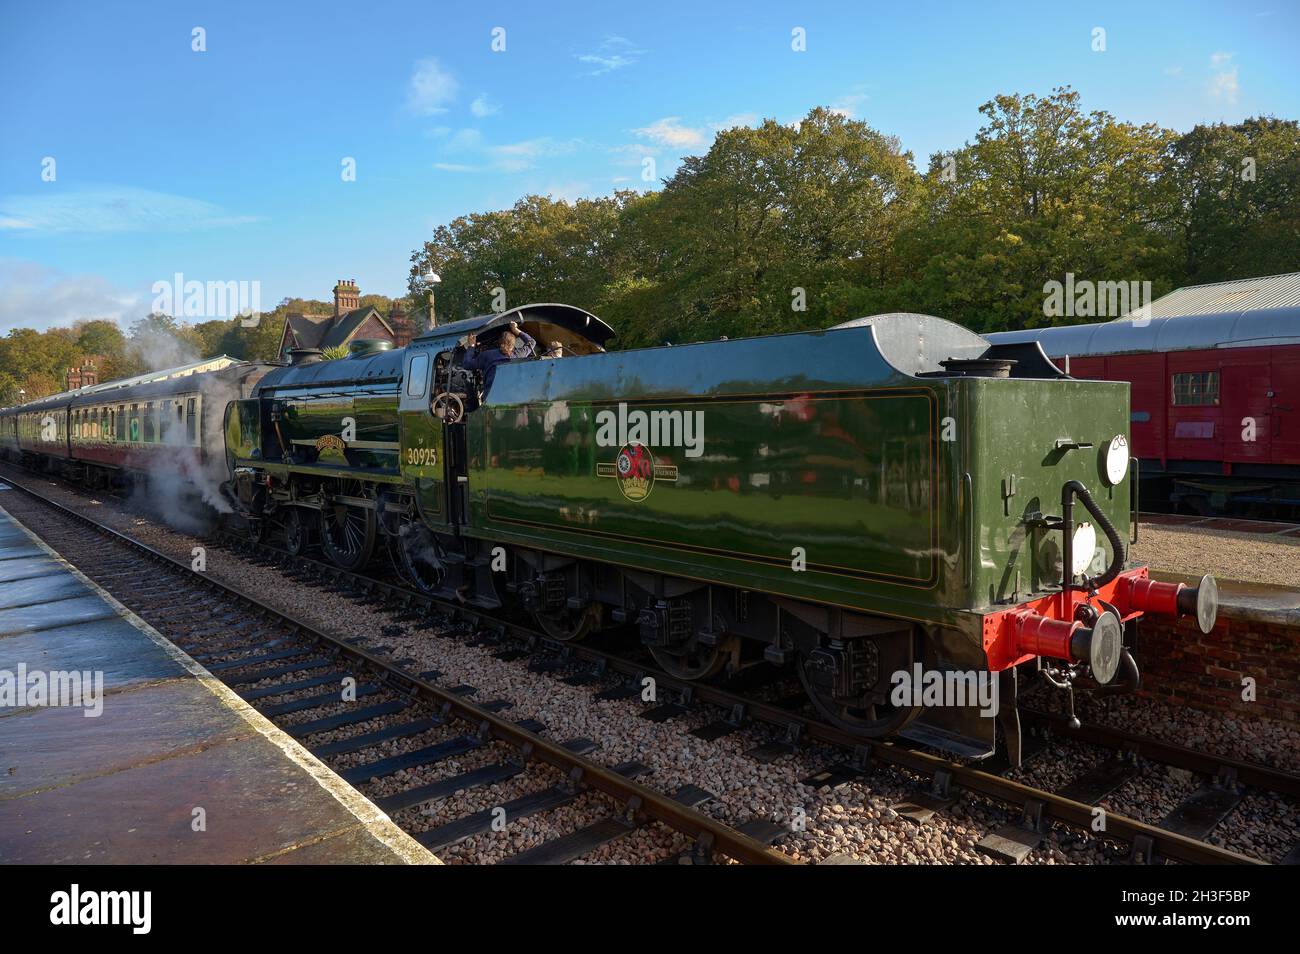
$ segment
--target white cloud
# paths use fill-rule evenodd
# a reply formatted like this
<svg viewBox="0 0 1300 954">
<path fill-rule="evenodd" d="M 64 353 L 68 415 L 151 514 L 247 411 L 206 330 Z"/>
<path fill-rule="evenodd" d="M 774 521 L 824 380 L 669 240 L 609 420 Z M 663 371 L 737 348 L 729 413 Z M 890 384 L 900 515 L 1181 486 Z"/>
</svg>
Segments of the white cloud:
<svg viewBox="0 0 1300 954">
<path fill-rule="evenodd" d="M 257 221 L 257 217 L 234 214 L 215 204 L 186 197 L 125 186 L 98 186 L 70 192 L 55 191 L 52 185 L 48 192 L 0 197 L 0 230 L 24 232 L 89 233 L 183 231 L 239 225 Z"/>
<path fill-rule="evenodd" d="M 853 119 L 857 117 L 859 108 L 870 99 L 869 95 L 860 89 L 840 97 L 830 105 L 830 111 L 848 119 Z"/>
<path fill-rule="evenodd" d="M 1209 59 L 1213 74 L 1209 82 L 1208 91 L 1211 99 L 1229 104 L 1235 104 L 1239 95 L 1238 67 L 1231 62 L 1235 54 L 1223 52 L 1214 52 Z"/>
<path fill-rule="evenodd" d="M 408 87 L 408 107 L 417 114 L 427 116 L 445 112 L 447 105 L 454 99 L 459 87 L 454 77 L 440 65 L 436 58 L 426 58 L 417 62 Z"/>
<path fill-rule="evenodd" d="M 464 128 L 455 132 L 448 140 L 446 148 L 453 152 L 460 152 L 476 150 L 482 147 L 482 135 L 477 129 L 469 128 Z"/>
<path fill-rule="evenodd" d="M 143 315 L 148 306 L 143 295 L 130 293 L 118 288 L 101 276 L 88 274 L 70 275 L 37 263 L 14 259 L 0 259 L 0 286 L 6 290 L 0 297 L 0 336 L 19 326 L 41 330 L 58 326 L 67 326 L 80 319 L 110 319 L 120 323 Z"/>
<path fill-rule="evenodd" d="M 1183 67 L 1180 65 L 1175 65 L 1164 68 L 1163 72 L 1165 75 L 1174 77 L 1181 76 L 1183 72 Z"/>
<path fill-rule="evenodd" d="M 497 145 L 486 144 L 477 130 L 463 129 L 450 138 L 448 152 L 472 153 L 476 157 L 481 158 L 481 162 L 434 162 L 433 167 L 441 171 L 462 173 L 491 171 L 511 173 L 524 171 L 534 168 L 543 160 L 571 154 L 581 143 L 577 140 L 559 140 L 549 137 L 544 137 Z"/>
<path fill-rule="evenodd" d="M 487 152 L 492 156 L 494 167 L 501 171 L 516 172 L 532 168 L 542 159 L 551 158 L 572 153 L 577 145 L 576 141 L 568 140 L 555 140 L 548 136 L 514 143 L 490 147 Z"/>
<path fill-rule="evenodd" d="M 694 128 L 683 126 L 680 117 L 673 116 L 659 119 L 647 126 L 634 129 L 631 131 L 647 138 L 657 145 L 676 148 L 688 148 L 703 145 L 706 140 L 706 130 L 702 128 Z"/>
<path fill-rule="evenodd" d="M 470 108 L 473 115 L 480 118 L 486 117 L 494 114 L 498 112 L 500 108 L 499 104 L 493 103 L 486 94 L 482 94 L 472 101 Z"/>
<path fill-rule="evenodd" d="M 635 64 L 645 51 L 638 48 L 628 39 L 615 35 L 608 35 L 594 51 L 581 54 L 575 54 L 575 58 L 581 63 L 592 68 L 584 75 L 599 76 Z"/>
</svg>

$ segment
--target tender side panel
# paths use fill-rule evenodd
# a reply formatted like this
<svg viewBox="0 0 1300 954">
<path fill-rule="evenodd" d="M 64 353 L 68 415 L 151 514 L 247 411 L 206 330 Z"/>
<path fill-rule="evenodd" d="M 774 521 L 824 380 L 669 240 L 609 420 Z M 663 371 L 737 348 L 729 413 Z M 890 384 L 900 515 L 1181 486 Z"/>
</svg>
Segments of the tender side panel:
<svg viewBox="0 0 1300 954">
<path fill-rule="evenodd" d="M 471 431 L 471 473 L 475 523 L 484 529 L 514 532 L 563 545 L 597 543 L 621 562 L 644 565 L 669 555 L 696 563 L 704 577 L 723 567 L 761 577 L 796 579 L 791 561 L 806 560 L 805 579 L 820 576 L 848 588 L 865 581 L 922 589 L 934 588 L 939 575 L 938 403 L 930 388 L 905 387 L 834 393 L 811 393 L 656 402 L 560 402 L 484 408 L 480 427 Z"/>
</svg>

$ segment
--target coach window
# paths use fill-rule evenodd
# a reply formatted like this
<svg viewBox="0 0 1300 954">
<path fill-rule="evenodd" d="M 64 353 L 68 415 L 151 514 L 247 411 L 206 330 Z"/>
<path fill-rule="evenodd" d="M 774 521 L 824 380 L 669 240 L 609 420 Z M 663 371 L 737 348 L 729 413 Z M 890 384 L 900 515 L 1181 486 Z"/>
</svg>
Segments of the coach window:
<svg viewBox="0 0 1300 954">
<path fill-rule="evenodd" d="M 175 410 L 174 433 L 177 436 L 172 439 L 179 444 L 180 439 L 179 435 L 184 432 L 185 420 L 184 401 L 178 398 L 174 403 Z"/>
<path fill-rule="evenodd" d="M 147 443 L 155 442 L 156 438 L 156 431 L 155 427 L 156 415 L 156 410 L 153 402 L 147 402 L 145 406 L 145 410 L 143 418 L 143 441 Z"/>
<path fill-rule="evenodd" d="M 1172 401 L 1175 406 L 1213 406 L 1219 404 L 1219 371 L 1214 371 L 1178 373 L 1173 375 L 1172 390 Z"/>
<path fill-rule="evenodd" d="M 192 445 L 197 445 L 197 402 L 196 398 L 189 398 L 186 403 L 186 432 L 187 442 Z"/>
<path fill-rule="evenodd" d="M 106 440 L 112 437 L 111 432 L 110 413 L 107 408 L 100 408 L 99 413 L 99 434 L 100 438 Z"/>
<path fill-rule="evenodd" d="M 140 408 L 139 404 L 132 404 L 130 408 L 130 412 L 128 424 L 128 440 L 133 443 L 140 441 Z"/>
</svg>

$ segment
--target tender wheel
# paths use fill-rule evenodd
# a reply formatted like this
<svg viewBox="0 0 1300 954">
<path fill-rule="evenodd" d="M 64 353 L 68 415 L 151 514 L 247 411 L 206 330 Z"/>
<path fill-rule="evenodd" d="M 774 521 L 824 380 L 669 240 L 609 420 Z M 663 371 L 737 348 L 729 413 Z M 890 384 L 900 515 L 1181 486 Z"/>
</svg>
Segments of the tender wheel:
<svg viewBox="0 0 1300 954">
<path fill-rule="evenodd" d="M 399 556 L 404 574 L 415 587 L 427 595 L 433 595 L 441 590 L 446 576 L 444 553 L 435 536 L 423 525 L 408 522 L 401 528 L 398 541 Z"/>
<path fill-rule="evenodd" d="M 534 618 L 541 629 L 552 639 L 563 642 L 575 642 L 584 638 L 599 627 L 602 614 L 600 604 L 592 603 L 579 610 L 564 610 L 554 613 L 533 613 Z"/>
<path fill-rule="evenodd" d="M 882 704 L 870 703 L 863 706 L 837 699 L 825 687 L 826 681 L 819 677 L 818 660 L 801 652 L 797 664 L 800 680 L 818 712 L 834 725 L 854 734 L 875 738 L 889 736 L 902 729 L 920 714 L 921 707 L 897 707 L 888 701 Z"/>
<path fill-rule="evenodd" d="M 290 555 L 295 557 L 301 555 L 306 549 L 308 537 L 308 527 L 302 510 L 297 507 L 289 507 L 286 511 L 283 529 L 285 548 Z"/>
<path fill-rule="evenodd" d="M 321 511 L 321 547 L 328 560 L 341 569 L 354 570 L 364 565 L 370 558 L 373 552 L 377 534 L 375 513 L 372 509 L 356 507 L 341 503 L 333 503 Z"/>
<path fill-rule="evenodd" d="M 683 680 L 699 680 L 708 678 L 720 672 L 727 662 L 728 653 L 720 646 L 705 646 L 692 639 L 681 647 L 651 647 L 651 653 L 656 662 L 670 675 Z"/>
</svg>

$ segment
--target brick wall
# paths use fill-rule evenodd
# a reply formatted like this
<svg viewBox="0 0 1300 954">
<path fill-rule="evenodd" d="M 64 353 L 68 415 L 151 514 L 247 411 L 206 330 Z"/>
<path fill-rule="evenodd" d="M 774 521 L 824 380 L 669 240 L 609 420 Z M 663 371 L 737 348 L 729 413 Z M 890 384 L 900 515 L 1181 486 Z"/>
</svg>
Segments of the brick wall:
<svg viewBox="0 0 1300 954">
<path fill-rule="evenodd" d="M 1300 724 L 1300 628 L 1283 620 L 1247 619 L 1222 606 L 1217 626 L 1209 635 L 1201 634 L 1192 618 L 1173 621 L 1148 615 L 1139 623 L 1136 657 L 1142 674 L 1142 694 L 1171 703 L 1211 710 L 1269 717 Z M 1243 677 L 1255 679 L 1255 701 L 1244 701 Z"/>
</svg>

